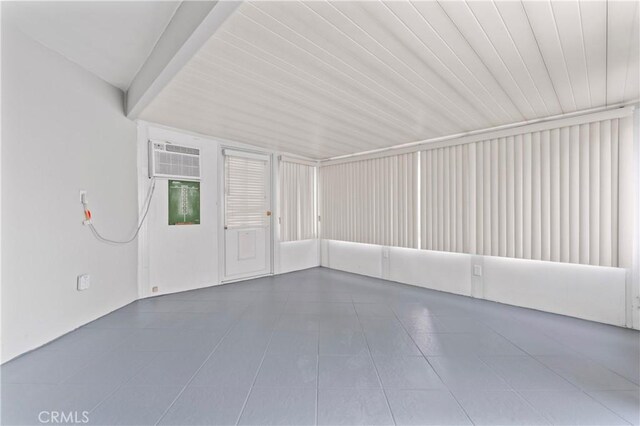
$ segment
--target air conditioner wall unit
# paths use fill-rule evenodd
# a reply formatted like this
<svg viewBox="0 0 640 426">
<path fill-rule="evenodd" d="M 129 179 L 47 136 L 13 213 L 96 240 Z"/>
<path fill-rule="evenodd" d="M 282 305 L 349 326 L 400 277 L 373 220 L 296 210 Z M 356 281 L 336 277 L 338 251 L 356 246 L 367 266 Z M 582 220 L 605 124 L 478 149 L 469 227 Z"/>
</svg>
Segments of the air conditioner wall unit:
<svg viewBox="0 0 640 426">
<path fill-rule="evenodd" d="M 200 180 L 200 150 L 196 148 L 182 146 L 166 142 L 156 141 L 149 141 L 149 177 L 164 178 L 171 178 L 189 180 Z"/>
</svg>

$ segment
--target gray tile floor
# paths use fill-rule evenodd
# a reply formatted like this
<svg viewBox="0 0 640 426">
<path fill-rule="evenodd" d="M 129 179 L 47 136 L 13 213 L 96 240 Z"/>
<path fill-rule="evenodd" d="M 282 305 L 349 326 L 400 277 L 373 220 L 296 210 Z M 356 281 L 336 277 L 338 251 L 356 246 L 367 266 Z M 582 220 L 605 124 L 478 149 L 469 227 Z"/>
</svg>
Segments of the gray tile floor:
<svg viewBox="0 0 640 426">
<path fill-rule="evenodd" d="M 470 298 L 319 268 L 294 273 L 148 299 L 132 303 L 2 367 L 2 424 L 37 424 L 60 412 L 56 419 L 81 420 L 86 413 L 90 424 L 151 425 L 155 424 L 292 425 L 449 425 L 478 424 L 482 425 L 535 424 L 586 425 L 639 424 L 640 343 L 639 332 Z"/>
</svg>

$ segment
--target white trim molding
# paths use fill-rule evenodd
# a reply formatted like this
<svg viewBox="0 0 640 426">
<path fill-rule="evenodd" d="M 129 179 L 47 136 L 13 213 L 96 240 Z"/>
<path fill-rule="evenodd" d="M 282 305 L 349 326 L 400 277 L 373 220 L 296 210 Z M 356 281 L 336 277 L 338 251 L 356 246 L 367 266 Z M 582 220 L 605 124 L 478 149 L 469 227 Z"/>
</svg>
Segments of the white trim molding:
<svg viewBox="0 0 640 426">
<path fill-rule="evenodd" d="M 591 110 L 540 119 L 533 120 L 485 129 L 451 135 L 403 144 L 385 148 L 321 160 L 320 167 L 326 166 L 408 153 L 423 150 L 470 143 L 491 139 L 501 138 L 520 134 L 576 125 L 592 122 L 627 117 L 633 114 L 635 106 L 626 104 L 613 107 L 599 108 L 595 111 Z"/>
</svg>

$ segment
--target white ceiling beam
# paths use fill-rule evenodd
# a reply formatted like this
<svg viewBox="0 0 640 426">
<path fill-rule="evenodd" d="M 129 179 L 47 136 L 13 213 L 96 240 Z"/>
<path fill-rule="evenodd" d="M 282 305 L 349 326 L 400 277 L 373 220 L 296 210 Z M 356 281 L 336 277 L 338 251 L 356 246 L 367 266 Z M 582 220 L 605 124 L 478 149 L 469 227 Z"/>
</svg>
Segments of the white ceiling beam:
<svg viewBox="0 0 640 426">
<path fill-rule="evenodd" d="M 240 1 L 220 1 L 216 2 L 204 1 L 184 1 L 178 8 L 149 56 L 133 80 L 127 92 L 125 109 L 127 117 L 135 120 L 143 110 L 220 27 L 242 2 Z"/>
</svg>

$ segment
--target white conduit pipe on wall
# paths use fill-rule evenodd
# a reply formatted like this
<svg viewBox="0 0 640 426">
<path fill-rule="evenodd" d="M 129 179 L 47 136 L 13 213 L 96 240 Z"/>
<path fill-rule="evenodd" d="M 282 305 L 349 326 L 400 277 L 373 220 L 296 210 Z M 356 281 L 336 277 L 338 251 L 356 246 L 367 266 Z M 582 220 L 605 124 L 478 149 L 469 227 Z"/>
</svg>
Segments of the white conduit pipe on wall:
<svg viewBox="0 0 640 426">
<path fill-rule="evenodd" d="M 320 166 L 323 238 L 375 244 L 508 257 L 609 266 L 630 267 L 632 262 L 633 196 L 633 108 L 625 108 L 484 134 L 435 144 L 424 144 L 414 147 L 420 152 L 387 153 L 387 157 L 351 158 L 347 161 L 330 161 Z M 413 213 L 418 202 L 419 218 Z M 420 160 L 419 174 L 415 163 Z"/>
</svg>

